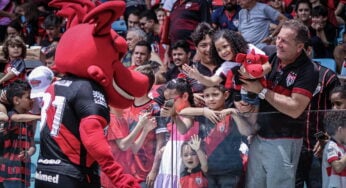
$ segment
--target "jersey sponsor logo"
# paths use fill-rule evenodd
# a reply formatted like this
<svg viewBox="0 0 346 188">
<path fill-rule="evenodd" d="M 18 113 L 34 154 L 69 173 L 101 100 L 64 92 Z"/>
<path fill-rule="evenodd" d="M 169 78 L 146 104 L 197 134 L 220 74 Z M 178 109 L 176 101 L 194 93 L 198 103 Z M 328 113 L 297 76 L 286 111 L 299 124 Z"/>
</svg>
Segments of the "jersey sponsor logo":
<svg viewBox="0 0 346 188">
<path fill-rule="evenodd" d="M 50 164 L 54 165 L 62 163 L 61 162 L 61 160 L 59 159 L 54 160 L 56 159 L 40 159 L 39 158 L 38 163 L 43 164 L 45 164 L 52 165 Z"/>
<path fill-rule="evenodd" d="M 105 98 L 105 97 L 101 92 L 97 91 L 93 91 L 94 102 L 97 104 L 101 105 L 107 108 L 107 104 Z"/>
<path fill-rule="evenodd" d="M 42 174 L 41 170 L 40 172 L 39 170 L 37 173 L 36 171 L 35 178 L 42 181 L 53 183 L 56 184 L 60 183 L 59 182 L 59 174 L 53 175 Z"/>
<path fill-rule="evenodd" d="M 192 5 L 192 3 L 190 2 L 185 5 L 185 9 L 189 9 Z"/>
<path fill-rule="evenodd" d="M 287 87 L 291 86 L 295 81 L 297 77 L 297 74 L 295 72 L 291 71 L 288 75 L 286 79 L 286 83 Z"/>
</svg>

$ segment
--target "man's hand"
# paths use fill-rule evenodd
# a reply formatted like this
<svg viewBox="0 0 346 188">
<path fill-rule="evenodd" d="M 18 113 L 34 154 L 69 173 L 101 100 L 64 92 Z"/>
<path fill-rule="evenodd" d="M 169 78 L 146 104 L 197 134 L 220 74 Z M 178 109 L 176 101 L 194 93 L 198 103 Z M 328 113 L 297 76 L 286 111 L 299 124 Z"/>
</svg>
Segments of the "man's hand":
<svg viewBox="0 0 346 188">
<path fill-rule="evenodd" d="M 314 154 L 317 158 L 321 158 L 323 154 L 323 151 L 324 147 L 328 141 L 329 140 L 318 140 L 315 145 L 313 149 L 313 152 Z"/>
<path fill-rule="evenodd" d="M 263 88 L 262 84 L 257 80 L 251 80 L 251 81 L 243 79 L 239 79 L 243 82 L 242 86 L 246 91 L 258 94 L 259 93 L 260 93 Z"/>
</svg>

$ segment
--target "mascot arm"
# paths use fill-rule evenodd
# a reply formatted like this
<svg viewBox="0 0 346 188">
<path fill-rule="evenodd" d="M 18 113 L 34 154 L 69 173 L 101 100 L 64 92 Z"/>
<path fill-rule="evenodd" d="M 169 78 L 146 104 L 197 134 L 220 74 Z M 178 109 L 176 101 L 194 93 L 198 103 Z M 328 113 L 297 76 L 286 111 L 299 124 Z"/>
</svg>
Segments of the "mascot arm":
<svg viewBox="0 0 346 188">
<path fill-rule="evenodd" d="M 101 126 L 107 122 L 101 120 L 100 118 L 94 117 L 89 116 L 81 120 L 80 127 L 80 132 L 81 140 L 85 147 L 88 153 L 97 161 L 100 166 L 101 170 L 107 175 L 116 187 L 123 188 L 130 188 L 134 187 L 136 188 L 140 188 L 137 182 L 137 180 L 130 175 L 123 173 L 123 168 L 117 163 L 115 161 L 111 152 L 110 147 L 104 135 L 103 126 Z"/>
</svg>

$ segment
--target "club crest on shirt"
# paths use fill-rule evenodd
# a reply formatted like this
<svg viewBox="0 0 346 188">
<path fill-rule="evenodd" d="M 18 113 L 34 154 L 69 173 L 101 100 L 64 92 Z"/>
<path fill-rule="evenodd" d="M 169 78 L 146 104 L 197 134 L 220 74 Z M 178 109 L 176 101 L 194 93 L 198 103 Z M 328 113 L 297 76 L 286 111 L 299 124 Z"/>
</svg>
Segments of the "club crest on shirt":
<svg viewBox="0 0 346 188">
<path fill-rule="evenodd" d="M 192 5 L 191 1 L 190 3 L 189 1 L 187 4 L 186 2 L 185 9 L 189 9 Z"/>
<path fill-rule="evenodd" d="M 219 126 L 219 130 L 220 132 L 224 132 L 225 130 L 225 124 L 223 124 Z"/>
<path fill-rule="evenodd" d="M 295 72 L 291 71 L 288 75 L 286 79 L 286 83 L 287 87 L 291 86 L 295 81 L 297 77 L 297 74 Z"/>
<path fill-rule="evenodd" d="M 196 177 L 195 180 L 196 184 L 201 185 L 202 183 L 202 178 L 198 177 Z"/>
</svg>

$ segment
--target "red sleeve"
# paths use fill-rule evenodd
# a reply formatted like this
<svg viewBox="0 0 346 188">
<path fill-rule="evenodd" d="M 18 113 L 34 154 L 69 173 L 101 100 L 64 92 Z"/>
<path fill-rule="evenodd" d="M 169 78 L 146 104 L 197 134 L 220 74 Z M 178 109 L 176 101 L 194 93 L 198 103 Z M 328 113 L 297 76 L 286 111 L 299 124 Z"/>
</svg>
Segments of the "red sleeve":
<svg viewBox="0 0 346 188">
<path fill-rule="evenodd" d="M 129 135 L 129 127 L 126 118 L 122 117 L 116 117 L 111 115 L 111 117 L 107 139 L 110 140 L 115 140 L 119 139 L 124 138 L 128 135 Z"/>
<path fill-rule="evenodd" d="M 114 159 L 112 155 L 110 147 L 107 141 L 103 131 L 103 126 L 107 123 L 98 118 L 90 117 L 91 116 L 81 119 L 80 128 L 80 132 L 81 140 L 85 147 L 87 151 L 98 163 L 101 169 L 110 179 L 115 186 L 121 188 L 140 188 L 138 182 L 131 175 L 123 173 L 123 169 Z"/>
</svg>

